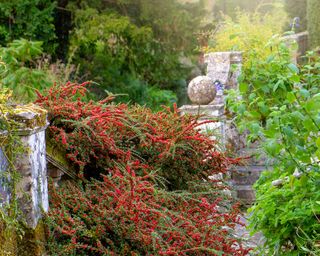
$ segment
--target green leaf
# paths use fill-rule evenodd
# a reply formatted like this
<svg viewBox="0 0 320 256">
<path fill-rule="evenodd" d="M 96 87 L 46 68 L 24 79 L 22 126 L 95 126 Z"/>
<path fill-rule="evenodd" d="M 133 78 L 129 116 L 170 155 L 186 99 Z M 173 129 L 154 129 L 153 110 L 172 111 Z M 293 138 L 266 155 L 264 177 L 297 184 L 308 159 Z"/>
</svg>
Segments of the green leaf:
<svg viewBox="0 0 320 256">
<path fill-rule="evenodd" d="M 277 140 L 271 139 L 265 144 L 265 149 L 268 154 L 272 156 L 275 156 L 279 154 L 282 148 L 282 144 L 280 144 Z"/>
<path fill-rule="evenodd" d="M 240 83 L 239 85 L 239 89 L 241 93 L 246 93 L 248 90 L 248 84 L 246 83 Z"/>
<path fill-rule="evenodd" d="M 261 115 L 259 112 L 255 111 L 250 111 L 246 114 L 249 116 L 255 119 L 260 119 Z"/>
<path fill-rule="evenodd" d="M 298 75 L 299 71 L 299 70 L 297 66 L 292 63 L 288 64 L 288 66 L 289 70 L 293 72 L 293 73 L 297 73 Z"/>
<path fill-rule="evenodd" d="M 309 131 L 313 131 L 314 129 L 314 125 L 312 121 L 313 120 L 307 119 L 303 121 L 303 126 Z"/>
<path fill-rule="evenodd" d="M 309 91 L 305 89 L 301 89 L 299 92 L 301 96 L 305 98 L 309 98 L 310 96 L 310 92 Z"/>
<path fill-rule="evenodd" d="M 316 141 L 316 144 L 319 149 L 320 147 L 320 137 L 318 137 Z"/>
<path fill-rule="evenodd" d="M 287 95 L 287 99 L 289 103 L 293 103 L 296 99 L 294 93 L 292 92 L 288 92 Z"/>
<path fill-rule="evenodd" d="M 296 74 L 295 74 L 290 77 L 290 81 L 297 83 L 301 82 L 300 81 L 300 76 Z"/>
<path fill-rule="evenodd" d="M 279 87 L 280 85 L 280 88 L 282 84 L 283 86 L 283 80 L 278 80 L 278 81 L 273 87 L 273 92 L 275 92 Z"/>
<path fill-rule="evenodd" d="M 274 55 L 270 55 L 267 59 L 266 62 L 268 63 L 272 62 L 275 58 L 275 56 Z"/>
</svg>

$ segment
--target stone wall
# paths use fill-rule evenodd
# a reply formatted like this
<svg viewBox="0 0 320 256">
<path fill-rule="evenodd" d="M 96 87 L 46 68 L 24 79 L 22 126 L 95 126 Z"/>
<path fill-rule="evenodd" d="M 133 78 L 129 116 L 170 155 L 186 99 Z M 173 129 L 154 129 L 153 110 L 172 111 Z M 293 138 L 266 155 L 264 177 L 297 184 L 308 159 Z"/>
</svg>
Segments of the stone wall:
<svg viewBox="0 0 320 256">
<path fill-rule="evenodd" d="M 304 32 L 303 32 L 287 36 L 284 37 L 285 41 L 288 42 L 289 45 L 293 43 L 295 43 L 297 44 L 297 48 L 291 53 L 292 55 L 292 61 L 295 63 L 299 63 L 304 60 L 301 57 L 305 55 L 308 49 L 309 43 L 308 36 L 308 32 L 306 31 Z"/>
</svg>

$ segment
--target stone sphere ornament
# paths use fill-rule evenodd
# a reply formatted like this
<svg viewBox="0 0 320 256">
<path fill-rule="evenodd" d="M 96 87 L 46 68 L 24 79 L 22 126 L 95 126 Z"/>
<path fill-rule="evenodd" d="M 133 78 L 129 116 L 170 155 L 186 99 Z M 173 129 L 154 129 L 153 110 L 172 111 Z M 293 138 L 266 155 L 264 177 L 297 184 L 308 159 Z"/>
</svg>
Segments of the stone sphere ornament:
<svg viewBox="0 0 320 256">
<path fill-rule="evenodd" d="M 188 95 L 193 104 L 202 105 L 206 105 L 213 101 L 216 95 L 217 91 L 216 92 L 216 87 L 213 80 L 210 77 L 206 76 L 199 76 L 191 80 L 191 81 L 188 86 Z"/>
</svg>

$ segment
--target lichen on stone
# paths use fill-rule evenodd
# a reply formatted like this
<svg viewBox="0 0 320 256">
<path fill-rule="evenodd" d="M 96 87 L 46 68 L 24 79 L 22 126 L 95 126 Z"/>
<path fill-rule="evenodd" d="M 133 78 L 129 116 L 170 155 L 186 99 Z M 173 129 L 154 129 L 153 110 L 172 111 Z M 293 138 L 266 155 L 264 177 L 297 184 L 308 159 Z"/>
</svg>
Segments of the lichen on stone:
<svg viewBox="0 0 320 256">
<path fill-rule="evenodd" d="M 34 104 L 29 104 L 25 105 L 18 105 L 14 107 L 12 112 L 9 115 L 9 117 L 16 121 L 18 124 L 19 129 L 33 129 L 45 127 L 47 126 L 47 111 Z"/>
</svg>

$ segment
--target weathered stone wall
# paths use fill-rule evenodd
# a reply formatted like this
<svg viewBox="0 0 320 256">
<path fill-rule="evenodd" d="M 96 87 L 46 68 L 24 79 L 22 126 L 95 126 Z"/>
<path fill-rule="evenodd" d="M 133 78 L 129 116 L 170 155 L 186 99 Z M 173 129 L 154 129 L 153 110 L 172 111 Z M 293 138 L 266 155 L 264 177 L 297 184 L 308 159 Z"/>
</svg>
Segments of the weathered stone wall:
<svg viewBox="0 0 320 256">
<path fill-rule="evenodd" d="M 305 55 L 308 49 L 309 40 L 309 36 L 307 31 L 303 32 L 302 32 L 284 37 L 284 39 L 289 45 L 293 43 L 296 43 L 298 47 L 296 49 L 295 48 L 291 54 L 292 56 L 292 61 L 295 63 L 299 63 L 302 61 L 301 57 Z"/>
<path fill-rule="evenodd" d="M 30 134 L 20 136 L 21 141 L 26 149 L 24 153 L 20 155 L 15 164 L 17 170 L 21 177 L 16 187 L 17 191 L 16 197 L 23 212 L 27 225 L 32 228 L 36 227 L 38 222 L 42 215 L 42 211 L 47 212 L 49 207 L 48 202 L 48 188 L 47 179 L 45 137 L 44 127 L 40 130 L 35 130 Z"/>
<path fill-rule="evenodd" d="M 17 201 L 18 207 L 22 214 L 18 218 L 24 226 L 24 235 L 21 239 L 15 232 L 15 228 L 6 226 L 6 224 L 2 223 L 3 229 L 0 229 L 0 255 L 43 255 L 43 249 L 44 229 L 42 223 L 40 222 L 43 212 L 47 212 L 49 207 L 48 202 L 48 191 L 46 161 L 46 154 L 45 131 L 47 125 L 46 112 L 33 104 L 24 106 L 16 106 L 14 113 L 10 113 L 10 118 L 15 121 L 18 127 L 14 132 L 17 138 L 19 145 L 23 150 L 12 160 L 19 178 L 14 177 L 12 172 L 8 171 L 8 159 L 4 151 L 0 150 L 0 172 L 2 175 L 0 181 L 0 192 L 2 196 L 0 199 L 0 206 L 4 214 L 8 213 L 5 206 L 13 200 Z M 8 185 L 15 181 L 15 190 L 11 191 L 12 186 Z M 1 135 L 5 138 L 6 133 L 4 130 Z"/>
</svg>

